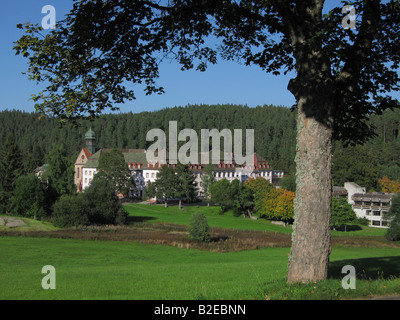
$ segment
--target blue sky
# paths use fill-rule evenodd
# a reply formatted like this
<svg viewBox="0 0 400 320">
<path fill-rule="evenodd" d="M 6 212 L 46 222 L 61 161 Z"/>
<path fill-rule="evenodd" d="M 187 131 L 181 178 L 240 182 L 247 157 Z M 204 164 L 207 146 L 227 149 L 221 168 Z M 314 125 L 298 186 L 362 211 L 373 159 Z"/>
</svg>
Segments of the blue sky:
<svg viewBox="0 0 400 320">
<path fill-rule="evenodd" d="M 292 75 L 283 76 L 273 76 L 262 71 L 257 67 L 248 67 L 232 62 L 220 61 L 215 65 L 211 65 L 206 72 L 202 73 L 197 71 L 183 71 L 174 63 L 167 62 L 161 65 L 160 74 L 158 84 L 165 88 L 166 93 L 162 95 L 145 96 L 141 89 L 136 92 L 137 99 L 120 106 L 120 112 L 135 112 L 159 110 L 166 107 L 183 106 L 190 104 L 220 104 L 227 103 L 247 105 L 251 107 L 267 104 L 282 105 L 290 107 L 295 103 L 295 99 L 287 89 L 287 83 Z M 16 28 L 16 24 L 28 22 L 40 24 L 45 14 L 41 13 L 43 5 L 53 5 L 56 10 L 56 20 L 61 20 L 66 13 L 72 8 L 73 0 L 15 0 L 13 1 L 2 1 L 2 6 L 0 24 L 0 110 L 10 109 L 16 109 L 30 112 L 34 111 L 34 102 L 29 100 L 31 94 L 39 92 L 41 88 L 34 82 L 28 80 L 26 75 L 20 74 L 27 69 L 27 61 L 21 56 L 16 56 L 12 48 L 14 42 L 24 33 Z"/>
<path fill-rule="evenodd" d="M 158 83 L 165 88 L 166 93 L 162 95 L 145 96 L 141 90 L 136 92 L 137 99 L 120 107 L 121 112 L 137 112 L 158 110 L 166 107 L 183 106 L 190 104 L 218 104 L 229 103 L 246 105 L 253 107 L 258 105 L 269 104 L 291 106 L 295 103 L 293 96 L 286 90 L 289 77 L 269 75 L 256 67 L 246 67 L 233 62 L 226 62 L 221 60 L 215 65 L 211 65 L 206 72 L 190 71 L 181 71 L 175 63 L 166 62 L 162 64 Z M 2 2 L 0 25 L 0 110 L 9 109 L 24 110 L 30 112 L 34 111 L 34 102 L 29 100 L 32 94 L 41 91 L 35 82 L 28 80 L 26 75 L 20 74 L 27 69 L 26 59 L 21 56 L 16 56 L 12 48 L 14 42 L 23 35 L 23 31 L 16 28 L 16 24 L 28 22 L 40 24 L 45 14 L 41 13 L 43 6 L 50 4 L 56 8 L 56 20 L 61 20 L 66 13 L 72 8 L 73 0 L 15 0 Z"/>
</svg>

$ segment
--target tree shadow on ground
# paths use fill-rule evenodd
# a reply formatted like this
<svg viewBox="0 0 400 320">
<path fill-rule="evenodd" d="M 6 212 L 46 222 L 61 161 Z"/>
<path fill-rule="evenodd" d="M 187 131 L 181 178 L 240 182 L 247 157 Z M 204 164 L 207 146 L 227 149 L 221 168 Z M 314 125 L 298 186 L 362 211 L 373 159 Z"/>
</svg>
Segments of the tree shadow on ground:
<svg viewBox="0 0 400 320">
<path fill-rule="evenodd" d="M 369 258 L 355 259 L 349 259 L 337 261 L 330 262 L 328 270 L 329 278 L 336 279 L 342 279 L 348 272 L 341 273 L 343 266 L 350 265 L 354 267 L 356 272 L 356 278 L 362 280 L 378 280 L 389 279 L 393 277 L 400 277 L 400 256 L 388 256 L 386 257 Z"/>
<path fill-rule="evenodd" d="M 136 223 L 147 222 L 151 220 L 155 220 L 157 218 L 145 216 L 128 216 L 127 219 L 127 223 L 129 224 Z"/>
<path fill-rule="evenodd" d="M 347 232 L 352 231 L 357 231 L 362 230 L 362 227 L 358 225 L 351 225 L 344 224 L 340 225 L 341 226 L 335 228 L 336 231 L 342 231 L 344 232 L 349 231 Z"/>
</svg>

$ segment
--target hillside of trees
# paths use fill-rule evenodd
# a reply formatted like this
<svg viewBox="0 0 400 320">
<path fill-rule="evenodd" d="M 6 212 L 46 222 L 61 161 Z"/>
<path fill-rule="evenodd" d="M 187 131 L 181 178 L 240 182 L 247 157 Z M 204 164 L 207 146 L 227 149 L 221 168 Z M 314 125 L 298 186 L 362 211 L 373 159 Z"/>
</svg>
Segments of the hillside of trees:
<svg viewBox="0 0 400 320">
<path fill-rule="evenodd" d="M 178 131 L 187 128 L 195 129 L 200 138 L 200 129 L 207 129 L 255 129 L 255 151 L 267 160 L 273 169 L 283 170 L 290 175 L 296 170 L 294 162 L 296 143 L 296 114 L 286 107 L 266 105 L 253 108 L 237 105 L 191 105 L 184 107 L 174 107 L 153 112 L 106 114 L 93 121 L 81 121 L 79 126 L 66 125 L 61 128 L 56 118 L 43 118 L 39 120 L 37 114 L 14 110 L 7 110 L 0 112 L 0 149 L 8 134 L 12 134 L 23 154 L 24 165 L 28 171 L 44 163 L 44 156 L 49 153 L 53 144 L 63 144 L 73 161 L 84 144 L 84 134 L 91 127 L 96 133 L 98 147 L 119 148 L 146 148 L 154 142 L 146 142 L 146 134 L 150 129 L 159 128 L 168 133 L 168 122 L 173 120 L 178 122 Z M 384 176 L 394 179 L 400 179 L 400 110 L 386 110 L 382 116 L 372 116 L 370 120 L 376 128 L 376 136 L 371 138 L 365 145 L 345 147 L 339 142 L 334 143 L 334 159 L 333 173 L 335 185 L 342 185 L 346 181 L 354 181 L 372 190 L 379 190 L 378 179 Z"/>
</svg>

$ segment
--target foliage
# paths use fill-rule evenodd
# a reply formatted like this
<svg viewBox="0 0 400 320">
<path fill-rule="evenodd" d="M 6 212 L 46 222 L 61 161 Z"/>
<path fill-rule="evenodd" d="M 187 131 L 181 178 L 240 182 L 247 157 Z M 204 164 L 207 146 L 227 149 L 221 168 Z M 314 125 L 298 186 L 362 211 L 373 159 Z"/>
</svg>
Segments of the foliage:
<svg viewBox="0 0 400 320">
<path fill-rule="evenodd" d="M 144 190 L 142 197 L 143 200 L 149 200 L 155 197 L 156 195 L 156 187 L 154 182 L 148 181 Z"/>
<path fill-rule="evenodd" d="M 203 191 L 203 201 L 207 202 L 209 206 L 209 204 L 211 200 L 211 186 L 215 181 L 215 171 L 213 165 L 210 163 L 206 165 L 206 171 L 201 176 L 202 185 Z"/>
<path fill-rule="evenodd" d="M 13 136 L 9 134 L 6 139 L 0 150 L 0 211 L 1 213 L 9 211 L 10 207 L 10 203 L 9 202 L 12 196 L 15 187 L 16 181 L 23 173 L 23 167 L 21 151 L 15 141 Z"/>
<path fill-rule="evenodd" d="M 49 185 L 54 189 L 59 197 L 63 195 L 69 194 L 73 194 L 76 190 L 76 186 L 74 184 L 74 170 L 73 163 L 67 154 L 64 144 L 53 144 L 52 149 L 46 157 L 46 164 L 48 165 L 46 171 L 44 178 L 48 180 Z"/>
<path fill-rule="evenodd" d="M 167 207 L 167 203 L 169 199 L 175 197 L 179 186 L 179 181 L 174 169 L 170 166 L 166 165 L 163 165 L 158 172 L 156 178 L 157 178 L 154 184 L 154 194 L 158 200 L 163 200 L 166 208 Z"/>
<path fill-rule="evenodd" d="M 263 195 L 262 202 L 263 206 L 261 212 L 266 219 L 287 221 L 292 221 L 294 217 L 294 203 L 295 193 L 284 189 L 279 189 L 273 188 Z"/>
<path fill-rule="evenodd" d="M 294 192 L 296 191 L 296 178 L 295 174 L 290 174 L 292 175 L 286 176 L 280 179 L 280 187 L 286 190 Z"/>
<path fill-rule="evenodd" d="M 191 171 L 188 165 L 184 165 L 180 163 L 178 163 L 175 170 L 176 174 L 177 182 L 175 196 L 179 198 L 183 198 L 189 201 L 194 201 L 197 197 L 197 192 L 195 182 L 196 178 Z"/>
<path fill-rule="evenodd" d="M 260 217 L 264 214 L 263 211 L 264 205 L 263 200 L 265 197 L 274 187 L 269 181 L 261 177 L 257 177 L 256 179 L 252 178 L 248 179 L 245 183 L 245 187 L 251 190 L 253 194 L 255 211 Z"/>
<path fill-rule="evenodd" d="M 212 184 L 210 189 L 212 202 L 216 203 L 217 204 L 221 207 L 221 213 L 223 213 L 227 209 L 232 206 L 232 199 L 230 191 L 230 182 L 225 178 L 222 179 L 217 181 Z"/>
<path fill-rule="evenodd" d="M 400 180 L 392 180 L 385 176 L 382 178 L 378 179 L 378 182 L 380 186 L 382 191 L 386 193 L 399 193 L 400 191 Z"/>
<path fill-rule="evenodd" d="M 385 217 L 389 222 L 389 229 L 388 229 L 386 234 L 385 235 L 386 239 L 390 241 L 400 241 L 400 193 L 397 193 L 392 199 L 391 207 Z"/>
<path fill-rule="evenodd" d="M 126 163 L 122 152 L 116 149 L 112 149 L 111 151 L 106 153 L 101 156 L 99 160 L 98 171 L 95 175 L 101 178 L 107 180 L 111 185 L 115 186 L 115 193 L 128 194 L 129 190 L 135 190 L 134 179 L 132 179 L 130 171 Z"/>
<path fill-rule="evenodd" d="M 206 216 L 202 213 L 198 213 L 193 215 L 190 223 L 189 230 L 189 238 L 193 240 L 204 242 L 209 242 L 211 237 L 210 238 L 209 228 Z"/>
<path fill-rule="evenodd" d="M 252 191 L 248 188 L 241 182 L 237 178 L 230 182 L 225 178 L 217 181 L 212 184 L 210 189 L 211 195 L 211 199 L 214 203 L 218 204 L 221 208 L 220 214 L 224 212 L 229 209 L 233 209 L 234 215 L 237 216 L 244 214 L 245 216 L 249 216 L 253 210 L 254 206 L 254 200 Z"/>
<path fill-rule="evenodd" d="M 357 217 L 351 205 L 348 203 L 346 198 L 339 198 L 333 197 L 332 200 L 332 212 L 331 225 L 332 225 L 334 229 L 336 229 L 342 225 L 347 223 L 351 223 L 357 221 Z"/>
<path fill-rule="evenodd" d="M 47 214 L 45 211 L 46 205 L 46 201 L 45 199 L 46 195 L 45 191 L 45 187 L 41 181 L 37 178 L 35 174 L 30 174 L 21 176 L 16 180 L 15 187 L 13 194 L 10 200 L 11 213 L 17 215 L 28 217 L 32 217 L 36 218 L 45 216 Z"/>
<path fill-rule="evenodd" d="M 87 211 L 87 205 L 86 198 L 81 194 L 74 195 L 65 195 L 61 196 L 59 200 L 56 201 L 53 207 L 52 220 L 54 225 L 58 227 L 67 227 L 87 225 L 90 223 Z"/>
<path fill-rule="evenodd" d="M 78 153 L 84 144 L 84 134 L 91 126 L 98 135 L 98 144 L 106 147 L 125 148 L 147 148 L 145 132 L 153 128 L 160 128 L 166 132 L 168 120 L 176 120 L 180 128 L 194 128 L 200 135 L 200 129 L 225 128 L 231 129 L 238 128 L 255 128 L 255 152 L 267 160 L 273 169 L 285 170 L 285 174 L 291 173 L 290 177 L 281 178 L 281 187 L 291 191 L 295 190 L 285 185 L 287 180 L 294 179 L 295 173 L 294 167 L 296 123 L 295 114 L 285 107 L 261 106 L 254 108 L 236 105 L 191 105 L 184 107 L 177 107 L 151 112 L 115 114 L 105 114 L 92 122 L 80 121 L 81 127 L 64 126 L 60 128 L 55 118 L 44 118 L 38 120 L 37 114 L 7 110 L 0 112 L 0 149 L 10 131 L 17 125 L 19 129 L 14 135 L 15 140 L 20 149 L 26 171 L 32 172 L 36 165 L 45 164 L 44 155 L 50 152 L 54 141 L 58 144 L 64 144 L 70 161 L 75 161 Z M 372 115 L 369 120 L 376 129 L 377 135 L 366 142 L 363 148 L 372 152 L 372 171 L 378 171 L 378 179 L 386 176 L 392 180 L 400 180 L 400 134 L 398 127 L 400 120 L 400 110 L 396 109 L 383 112 L 382 116 Z M 352 177 L 348 172 L 357 172 L 358 163 L 360 162 L 358 149 L 349 147 L 345 155 L 341 156 L 343 152 L 341 143 L 335 142 L 334 163 L 333 172 L 335 185 L 340 185 L 344 182 L 351 181 Z M 361 179 L 360 184 L 367 187 Z M 347 181 L 340 177 L 344 174 Z M 376 182 L 367 182 L 373 186 Z M 338 165 L 343 160 L 343 166 Z M 366 160 L 362 160 L 363 167 Z M 362 149 L 361 153 L 366 154 Z"/>
<path fill-rule="evenodd" d="M 74 195 L 65 195 L 56 202 L 53 207 L 53 224 L 60 227 L 67 227 L 94 224 L 126 224 L 128 214 L 122 206 L 114 191 L 114 187 L 105 179 L 95 177 L 92 183 L 84 192 Z"/>
<path fill-rule="evenodd" d="M 354 182 L 362 186 L 367 188 L 367 190 L 377 190 L 378 186 L 378 177 L 379 171 L 376 153 L 371 150 L 366 146 L 356 146 L 354 147 L 350 146 L 345 148 L 339 145 L 334 152 L 333 157 L 333 166 L 332 170 L 333 174 L 334 185 L 343 186 L 345 182 Z"/>
</svg>

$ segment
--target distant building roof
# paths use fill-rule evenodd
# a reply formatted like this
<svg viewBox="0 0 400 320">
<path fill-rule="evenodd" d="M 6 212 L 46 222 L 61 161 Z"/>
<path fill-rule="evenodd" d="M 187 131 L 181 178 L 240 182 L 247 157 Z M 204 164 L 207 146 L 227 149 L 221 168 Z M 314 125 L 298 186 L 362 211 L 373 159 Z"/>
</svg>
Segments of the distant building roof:
<svg viewBox="0 0 400 320">
<path fill-rule="evenodd" d="M 338 186 L 334 186 L 333 188 L 333 192 L 332 195 L 335 196 L 347 196 L 348 194 L 348 192 L 346 188 Z"/>
</svg>

